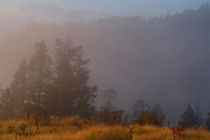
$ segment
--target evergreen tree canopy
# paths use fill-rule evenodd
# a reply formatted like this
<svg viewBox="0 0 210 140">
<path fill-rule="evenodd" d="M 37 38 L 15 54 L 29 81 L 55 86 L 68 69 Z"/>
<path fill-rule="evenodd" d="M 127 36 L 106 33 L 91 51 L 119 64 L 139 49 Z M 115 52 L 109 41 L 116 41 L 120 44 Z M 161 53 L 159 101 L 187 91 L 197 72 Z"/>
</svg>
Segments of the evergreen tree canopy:
<svg viewBox="0 0 210 140">
<path fill-rule="evenodd" d="M 73 47 L 73 45 L 69 42 L 64 42 L 58 39 L 55 44 L 56 46 L 54 50 L 55 61 L 54 66 L 55 70 L 54 75 L 55 75 L 52 89 L 49 99 L 49 103 L 54 106 L 49 107 L 52 109 L 51 112 L 52 113 L 59 116 L 74 115 L 79 115 L 83 117 L 87 117 L 91 115 L 94 111 L 94 109 L 93 104 L 96 96 L 95 95 L 97 88 L 96 86 L 90 86 L 88 82 L 89 78 L 89 70 L 87 69 L 87 65 L 89 62 L 89 60 L 83 58 L 83 51 L 82 47 Z"/>
<path fill-rule="evenodd" d="M 0 106 L 1 116 L 10 117 L 8 110 L 11 114 L 24 113 L 27 109 L 31 112 L 38 113 L 45 115 L 68 116 L 75 115 L 79 115 L 83 117 L 88 117 L 94 112 L 94 108 L 93 104 L 96 97 L 95 93 L 97 90 L 97 86 L 90 86 L 88 82 L 89 78 L 89 71 L 87 67 L 89 60 L 83 58 L 84 53 L 82 47 L 73 47 L 71 43 L 57 40 L 55 46 L 53 60 L 50 54 L 44 41 L 39 42 L 34 46 L 36 47 L 35 52 L 27 63 L 25 59 L 22 61 L 14 76 L 14 78 L 10 85 L 5 89 L 1 91 Z"/>
</svg>

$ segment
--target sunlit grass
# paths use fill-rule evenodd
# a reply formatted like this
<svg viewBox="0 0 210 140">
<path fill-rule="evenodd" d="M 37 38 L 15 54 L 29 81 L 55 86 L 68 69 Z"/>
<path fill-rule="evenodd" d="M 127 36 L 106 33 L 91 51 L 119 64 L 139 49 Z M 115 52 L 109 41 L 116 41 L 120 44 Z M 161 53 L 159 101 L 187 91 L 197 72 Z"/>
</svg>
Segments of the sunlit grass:
<svg viewBox="0 0 210 140">
<path fill-rule="evenodd" d="M 135 125 L 129 126 L 119 126 L 121 125 L 111 126 L 103 124 L 98 124 L 91 122 L 87 120 L 81 119 L 78 117 L 71 117 L 69 118 L 57 119 L 51 120 L 47 123 L 43 122 L 40 122 L 40 127 L 38 130 L 36 125 L 31 121 L 18 120 L 2 121 L 0 123 L 0 140 L 132 140 L 148 140 L 174 140 L 171 130 L 167 127 L 158 127 L 146 125 L 146 126 Z M 176 139 L 189 140 L 210 140 L 210 132 L 203 128 L 197 129 L 188 129 L 184 130 L 181 136 Z M 9 127 L 14 127 L 14 128 L 11 133 Z M 131 134 L 131 128 L 133 129 Z"/>
</svg>

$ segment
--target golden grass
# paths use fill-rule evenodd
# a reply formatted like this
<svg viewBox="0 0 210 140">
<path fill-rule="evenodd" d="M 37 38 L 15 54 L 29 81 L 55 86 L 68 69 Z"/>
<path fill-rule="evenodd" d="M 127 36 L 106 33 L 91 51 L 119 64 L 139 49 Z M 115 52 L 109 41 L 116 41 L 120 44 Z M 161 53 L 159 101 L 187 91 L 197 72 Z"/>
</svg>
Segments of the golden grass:
<svg viewBox="0 0 210 140">
<path fill-rule="evenodd" d="M 38 129 L 34 123 L 30 121 L 19 120 L 1 121 L 0 124 L 0 140 L 131 140 L 131 133 L 132 135 L 132 140 L 174 140 L 172 133 L 170 129 L 166 127 L 144 126 L 136 125 L 128 127 L 124 126 L 110 126 L 103 124 L 98 124 L 90 123 L 89 121 L 80 119 L 79 117 L 70 117 L 72 118 L 54 119 L 47 123 L 40 123 L 40 129 Z M 210 132 L 201 128 L 196 130 L 194 129 L 189 129 L 185 130 L 180 137 L 176 138 L 178 140 L 210 140 Z M 11 133 L 9 127 L 14 127 Z M 133 128 L 132 134 L 131 132 L 131 128 Z"/>
</svg>

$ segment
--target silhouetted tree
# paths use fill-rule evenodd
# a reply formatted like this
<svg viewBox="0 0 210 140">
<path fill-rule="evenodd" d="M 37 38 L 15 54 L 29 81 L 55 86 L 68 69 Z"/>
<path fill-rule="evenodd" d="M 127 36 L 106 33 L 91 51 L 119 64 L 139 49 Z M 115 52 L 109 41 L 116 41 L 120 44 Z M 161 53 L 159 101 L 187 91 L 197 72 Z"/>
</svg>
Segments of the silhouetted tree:
<svg viewBox="0 0 210 140">
<path fill-rule="evenodd" d="M 27 78 L 26 79 L 27 71 L 27 66 L 26 61 L 24 58 L 20 65 L 16 72 L 15 72 L 13 81 L 11 83 L 7 88 L 1 91 L 1 116 L 5 116 L 9 117 L 7 111 L 6 111 L 7 109 L 10 113 L 10 115 L 14 115 L 23 111 L 24 109 L 24 103 L 26 99 L 26 90 L 27 90 L 26 86 Z"/>
<path fill-rule="evenodd" d="M 207 118 L 205 122 L 205 126 L 209 129 L 210 129 L 210 112 L 206 115 L 208 115 Z"/>
<path fill-rule="evenodd" d="M 83 58 L 83 51 L 82 47 L 73 47 L 73 45 L 69 42 L 64 42 L 58 39 L 55 44 L 56 46 L 54 50 L 55 56 L 55 78 L 49 99 L 49 103 L 54 106 L 50 109 L 54 114 L 60 116 L 75 115 L 79 115 L 83 117 L 87 117 L 91 115 L 94 111 L 95 109 L 93 105 L 94 101 L 96 97 L 95 93 L 98 87 L 94 86 L 90 86 L 88 82 L 89 78 L 89 70 L 87 69 L 87 65 L 89 62 L 89 60 Z"/>
<path fill-rule="evenodd" d="M 197 123 L 198 127 L 199 126 L 203 125 L 204 121 L 203 117 L 202 119 L 202 114 L 200 110 L 200 108 L 199 101 L 197 101 L 195 108 L 195 113 L 198 125 Z"/>
<path fill-rule="evenodd" d="M 14 109 L 13 102 L 12 102 L 14 97 L 13 97 L 11 92 L 9 88 L 8 87 L 5 89 L 1 89 L 0 107 L 0 111 L 1 119 L 8 119 L 8 118 L 13 116 L 14 114 Z"/>
<path fill-rule="evenodd" d="M 25 109 L 25 103 L 27 100 L 28 93 L 27 90 L 27 64 L 25 59 L 23 59 L 19 67 L 15 73 L 14 76 L 13 80 L 10 85 L 11 94 L 13 97 L 12 103 L 15 113 L 19 113 L 24 111 Z"/>
<path fill-rule="evenodd" d="M 201 121 L 200 121 L 201 119 L 199 114 L 199 117 L 191 105 L 190 103 L 187 108 L 181 117 L 181 120 L 179 122 L 180 125 L 186 128 L 189 128 L 195 126 L 200 126 Z"/>
<path fill-rule="evenodd" d="M 35 53 L 34 54 L 31 58 L 28 64 L 27 77 L 27 85 L 28 97 L 26 101 L 27 103 L 27 108 L 29 108 L 32 112 L 45 113 L 44 108 L 45 97 L 49 92 L 50 87 L 53 81 L 52 64 L 52 60 L 48 51 L 46 45 L 44 41 L 41 41 L 35 45 L 36 49 Z"/>
</svg>

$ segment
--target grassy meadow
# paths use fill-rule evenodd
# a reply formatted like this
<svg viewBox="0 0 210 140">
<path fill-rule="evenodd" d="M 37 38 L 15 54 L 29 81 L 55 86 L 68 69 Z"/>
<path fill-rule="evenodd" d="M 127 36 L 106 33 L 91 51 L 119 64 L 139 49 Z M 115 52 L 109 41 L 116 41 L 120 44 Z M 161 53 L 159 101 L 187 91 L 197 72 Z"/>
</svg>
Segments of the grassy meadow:
<svg viewBox="0 0 210 140">
<path fill-rule="evenodd" d="M 160 127 L 152 126 L 144 125 L 146 126 L 141 126 L 137 124 L 128 126 L 118 125 L 112 126 L 99 123 L 92 121 L 85 120 L 78 117 L 71 117 L 69 118 L 57 119 L 43 120 L 39 120 L 39 123 L 35 120 L 28 120 L 30 121 L 12 119 L 14 120 L 2 121 L 0 123 L 0 140 L 177 140 L 210 140 L 210 132 L 202 128 L 186 129 L 179 134 L 174 136 L 172 129 L 168 127 Z"/>
</svg>

